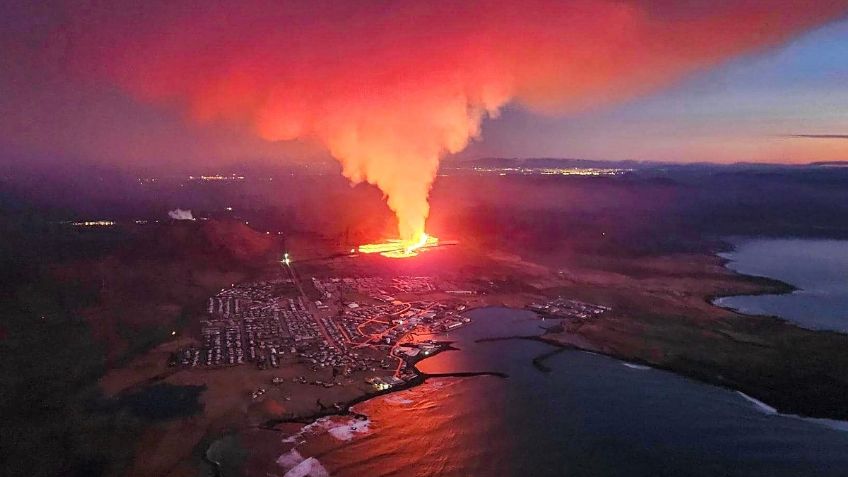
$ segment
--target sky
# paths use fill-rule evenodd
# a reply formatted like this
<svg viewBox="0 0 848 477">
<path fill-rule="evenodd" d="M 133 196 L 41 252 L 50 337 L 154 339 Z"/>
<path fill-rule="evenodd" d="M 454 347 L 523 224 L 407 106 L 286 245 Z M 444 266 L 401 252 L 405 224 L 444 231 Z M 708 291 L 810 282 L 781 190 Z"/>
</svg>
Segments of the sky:
<svg viewBox="0 0 848 477">
<path fill-rule="evenodd" d="M 167 44 L 168 33 L 150 27 L 174 16 L 174 29 L 206 28 L 226 36 L 261 16 L 236 17 L 232 31 L 216 29 L 224 9 L 204 20 L 195 5 L 183 11 L 153 1 L 140 15 L 121 2 L 104 2 L 107 7 L 87 7 L 85 2 L 10 2 L 0 25 L 0 162 L 58 160 L 105 163 L 135 168 L 210 170 L 232 162 L 326 160 L 332 155 L 354 158 L 341 163 L 353 181 L 379 182 L 365 158 L 372 149 L 341 144 L 345 121 L 361 122 L 363 114 L 337 114 L 372 77 L 348 70 L 324 65 L 336 61 L 351 69 L 357 56 L 378 62 L 422 63 L 417 68 L 441 73 L 414 82 L 412 87 L 427 91 L 420 101 L 410 101 L 401 87 L 391 99 L 359 103 L 369 116 L 388 117 L 391 127 L 356 126 L 390 132 L 416 145 L 412 152 L 393 144 L 380 149 L 385 155 L 399 152 L 430 157 L 558 157 L 619 160 L 804 163 L 848 159 L 848 121 L 848 23 L 839 2 L 757 2 L 636 0 L 630 3 L 652 15 L 646 26 L 601 0 L 573 2 L 593 15 L 576 18 L 555 8 L 550 16 L 559 19 L 531 31 L 542 45 L 537 59 L 535 43 L 519 44 L 517 56 L 530 58 L 508 68 L 479 59 L 491 56 L 481 41 L 474 52 L 451 53 L 453 39 L 485 38 L 497 29 L 477 28 L 478 11 L 453 9 L 437 2 L 426 11 L 398 7 L 395 15 L 391 2 L 373 2 L 366 8 L 333 9 L 340 3 L 321 2 L 323 9 L 299 12 L 294 18 L 302 37 L 321 46 L 328 32 L 311 26 L 317 14 L 335 32 L 325 44 L 345 49 L 349 37 L 394 30 L 390 23 L 406 18 L 412 31 L 418 22 L 409 15 L 427 15 L 421 24 L 448 26 L 403 37 L 396 51 L 382 48 L 398 39 L 390 33 L 367 40 L 355 40 L 344 58 L 324 52 L 300 63 L 267 58 L 287 56 L 287 50 L 257 37 L 255 43 L 228 41 L 219 56 L 209 55 L 196 69 L 207 76 L 218 71 L 208 63 L 219 60 L 251 71 L 267 67 L 268 73 L 257 73 L 261 87 L 268 87 L 266 77 L 309 65 L 336 79 L 326 84 L 314 73 L 290 80 L 315 83 L 315 90 L 297 85 L 304 97 L 320 103 L 320 115 L 332 110 L 334 123 L 317 120 L 307 105 L 296 127 L 262 119 L 265 115 L 288 116 L 290 97 L 273 108 L 244 112 L 253 106 L 198 93 L 209 85 L 180 80 L 192 72 L 174 65 L 186 57 L 162 58 L 196 39 L 191 31 Z M 427 109 L 432 96 L 444 95 L 435 85 L 455 68 L 471 63 L 462 80 L 481 87 L 469 94 L 467 117 L 444 119 L 456 109 L 451 102 L 435 115 Z M 787 13 L 764 19 L 778 27 L 753 29 L 747 10 L 726 5 L 768 4 L 770 10 Z M 704 21 L 703 36 L 688 44 L 672 26 L 694 20 L 725 13 L 715 25 Z M 573 53 L 589 63 L 607 55 L 626 66 L 590 63 L 589 72 L 548 57 Z M 536 27 L 539 15 L 512 12 L 504 15 Z M 417 129 L 435 120 L 434 138 L 420 139 Z M 248 95 L 250 80 L 226 92 L 228 96 Z M 655 36 L 665 42 L 681 41 L 680 49 L 654 45 Z M 478 21 L 503 27 L 498 13 Z M 507 83 L 491 80 L 491 76 L 515 76 Z M 551 7 L 544 2 L 527 2 L 541 11 Z M 293 50 L 302 57 L 314 53 L 309 47 Z M 433 50 L 419 51 L 419 42 L 433 43 Z M 619 50 L 639 50 L 632 55 L 620 55 Z M 133 52 L 134 58 L 122 58 L 122 51 Z M 736 32 L 757 29 L 756 36 Z M 252 51 L 241 63 L 241 50 Z M 797 25 L 786 18 L 803 16 Z M 714 41 L 717 53 L 712 56 L 709 43 Z M 494 39 L 491 48 L 506 49 Z M 256 12 L 268 5 L 258 2 Z"/>
<path fill-rule="evenodd" d="M 679 162 L 760 162 L 803 163 L 817 161 L 848 161 L 848 20 L 840 20 L 812 30 L 780 46 L 738 58 L 717 67 L 695 73 L 669 88 L 616 105 L 574 115 L 548 116 L 534 114 L 519 107 L 508 107 L 499 120 L 485 122 L 482 140 L 473 144 L 463 154 L 469 157 L 562 157 L 627 160 L 653 160 Z M 834 137 L 797 137 L 793 136 L 838 136 Z"/>
</svg>

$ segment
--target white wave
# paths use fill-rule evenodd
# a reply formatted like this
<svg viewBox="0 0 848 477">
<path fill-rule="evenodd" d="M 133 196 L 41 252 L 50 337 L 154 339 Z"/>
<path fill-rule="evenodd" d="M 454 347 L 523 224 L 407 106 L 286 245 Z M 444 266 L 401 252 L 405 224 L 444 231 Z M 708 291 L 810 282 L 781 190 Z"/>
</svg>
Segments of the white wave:
<svg viewBox="0 0 848 477">
<path fill-rule="evenodd" d="M 339 420 L 340 418 L 336 416 L 330 416 L 319 419 L 314 422 L 303 427 L 296 433 L 282 439 L 282 443 L 291 443 L 298 444 L 303 442 L 307 436 L 317 434 L 323 431 L 327 433 L 338 440 L 349 441 L 359 434 L 367 434 L 370 430 L 370 420 L 366 419 L 353 419 Z"/>
<path fill-rule="evenodd" d="M 365 420 L 354 419 L 327 428 L 327 432 L 332 436 L 338 440 L 344 441 L 348 441 L 354 438 L 358 434 L 367 434 L 370 430 L 370 420 L 365 419 Z"/>
<path fill-rule="evenodd" d="M 311 457 L 302 461 L 296 466 L 284 474 L 284 477 L 329 477 L 329 473 L 318 460 L 313 457 Z"/>
<path fill-rule="evenodd" d="M 779 413 L 775 408 L 741 392 L 737 391 L 738 394 L 748 401 L 754 404 L 755 407 L 762 412 L 769 415 L 777 415 L 783 417 L 798 419 L 818 425 L 827 427 L 836 430 L 844 432 L 848 432 L 848 421 L 822 418 L 814 418 L 790 414 Z"/>
<path fill-rule="evenodd" d="M 291 469 L 295 467 L 299 464 L 304 461 L 303 457 L 297 450 L 293 449 L 288 452 L 282 455 L 277 459 L 276 463 L 281 467 L 285 469 Z"/>
<path fill-rule="evenodd" d="M 642 365 L 634 363 L 626 362 L 622 362 L 622 364 L 626 367 L 637 370 L 648 370 L 652 369 L 650 366 Z"/>
<path fill-rule="evenodd" d="M 738 395 L 739 395 L 754 405 L 757 409 L 766 414 L 772 415 L 777 414 L 777 410 L 769 405 L 758 400 L 740 391 L 736 391 Z"/>
<path fill-rule="evenodd" d="M 322 427 L 323 423 L 321 422 L 329 418 L 321 418 L 309 424 L 304 426 L 297 432 L 281 440 L 284 443 L 298 443 L 303 441 L 303 437 L 307 434 L 311 433 L 314 429 Z"/>
</svg>

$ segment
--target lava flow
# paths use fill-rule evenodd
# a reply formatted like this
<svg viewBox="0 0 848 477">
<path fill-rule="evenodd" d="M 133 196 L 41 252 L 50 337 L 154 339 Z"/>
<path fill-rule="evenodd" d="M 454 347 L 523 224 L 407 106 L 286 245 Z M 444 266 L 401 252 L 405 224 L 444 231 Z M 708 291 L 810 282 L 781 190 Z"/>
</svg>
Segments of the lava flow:
<svg viewBox="0 0 848 477">
<path fill-rule="evenodd" d="M 421 234 L 420 238 L 414 242 L 410 242 L 397 239 L 390 239 L 385 242 L 360 245 L 357 249 L 359 253 L 363 253 L 367 254 L 378 253 L 383 256 L 391 258 L 407 258 L 415 256 L 420 252 L 428 248 L 438 246 L 439 242 L 438 238 L 430 236 L 426 234 Z"/>
</svg>

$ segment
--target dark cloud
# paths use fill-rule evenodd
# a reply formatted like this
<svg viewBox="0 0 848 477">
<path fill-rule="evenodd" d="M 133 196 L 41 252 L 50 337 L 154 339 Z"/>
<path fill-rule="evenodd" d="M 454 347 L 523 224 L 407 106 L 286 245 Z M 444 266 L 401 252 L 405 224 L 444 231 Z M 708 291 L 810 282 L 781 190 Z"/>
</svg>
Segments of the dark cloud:
<svg viewBox="0 0 848 477">
<path fill-rule="evenodd" d="M 848 134 L 793 134 L 785 136 L 787 137 L 795 138 L 818 139 L 848 139 Z"/>
</svg>

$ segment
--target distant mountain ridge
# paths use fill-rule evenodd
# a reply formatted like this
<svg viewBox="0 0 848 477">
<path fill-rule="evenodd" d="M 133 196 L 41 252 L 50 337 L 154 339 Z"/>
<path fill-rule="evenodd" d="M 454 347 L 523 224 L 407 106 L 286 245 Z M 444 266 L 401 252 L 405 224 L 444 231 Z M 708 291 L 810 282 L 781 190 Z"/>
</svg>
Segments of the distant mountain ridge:
<svg viewBox="0 0 848 477">
<path fill-rule="evenodd" d="M 276 238 L 257 231 L 240 221 L 223 219 L 203 221 L 172 221 L 155 226 L 139 234 L 128 250 L 131 255 L 139 255 L 196 260 L 214 264 L 223 263 L 261 261 L 269 258 L 273 252 L 278 251 L 279 245 Z"/>
</svg>

